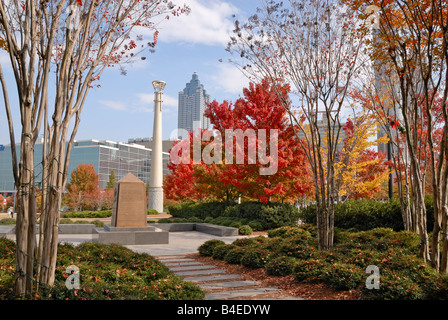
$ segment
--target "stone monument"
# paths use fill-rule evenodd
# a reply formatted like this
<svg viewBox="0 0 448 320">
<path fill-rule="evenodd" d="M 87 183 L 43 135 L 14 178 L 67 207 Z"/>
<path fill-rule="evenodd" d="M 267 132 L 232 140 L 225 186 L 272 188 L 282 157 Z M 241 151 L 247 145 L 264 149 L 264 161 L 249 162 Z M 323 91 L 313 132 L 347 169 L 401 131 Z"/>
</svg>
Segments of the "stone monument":
<svg viewBox="0 0 448 320">
<path fill-rule="evenodd" d="M 112 214 L 111 225 L 105 225 L 103 230 L 97 230 L 98 236 L 98 242 L 103 243 L 115 243 L 123 245 L 163 244 L 169 243 L 169 232 L 160 229 L 153 226 L 147 226 L 146 191 L 145 183 L 130 173 L 116 184 L 114 192 L 114 200 Z"/>
<path fill-rule="evenodd" d="M 130 173 L 116 184 L 114 192 L 114 197 L 111 226 L 114 227 L 147 227 L 146 199 L 146 190 L 144 182 Z"/>
</svg>

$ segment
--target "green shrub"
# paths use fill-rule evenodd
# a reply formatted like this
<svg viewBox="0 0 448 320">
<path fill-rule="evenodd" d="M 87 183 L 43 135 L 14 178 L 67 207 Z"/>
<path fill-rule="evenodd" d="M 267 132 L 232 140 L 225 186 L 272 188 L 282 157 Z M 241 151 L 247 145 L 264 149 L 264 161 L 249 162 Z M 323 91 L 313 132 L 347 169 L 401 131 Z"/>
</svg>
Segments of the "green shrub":
<svg viewBox="0 0 448 320">
<path fill-rule="evenodd" d="M 221 245 L 225 245 L 225 242 L 221 240 L 213 239 L 205 242 L 201 245 L 199 246 L 198 250 L 201 256 L 212 256 L 213 254 L 213 252 L 216 246 Z"/>
<path fill-rule="evenodd" d="M 16 224 L 16 220 L 12 218 L 4 218 L 0 220 L 0 225 L 12 225 Z"/>
<path fill-rule="evenodd" d="M 147 215 L 158 215 L 159 213 L 157 210 L 153 209 L 147 209 Z"/>
<path fill-rule="evenodd" d="M 380 284 L 379 289 L 369 289 L 365 286 L 361 286 L 362 293 L 368 298 L 372 299 L 393 300 L 417 300 L 424 299 L 425 295 L 423 289 L 419 285 L 414 282 L 407 276 L 399 272 L 392 271 L 392 272 L 383 270 L 380 274 Z"/>
<path fill-rule="evenodd" d="M 184 218 L 196 217 L 202 219 L 209 218 L 207 222 L 220 225 L 229 226 L 234 222 L 239 222 L 243 225 L 246 224 L 251 225 L 252 228 L 258 230 L 264 230 L 289 225 L 295 225 L 298 220 L 298 210 L 293 206 L 288 204 L 276 203 L 244 202 L 239 204 L 213 201 L 211 202 L 187 202 L 169 206 L 169 212 L 173 217 Z"/>
<path fill-rule="evenodd" d="M 244 225 L 240 227 L 239 228 L 239 234 L 244 235 L 249 235 L 253 233 L 253 232 L 252 228 L 248 225 Z"/>
<path fill-rule="evenodd" d="M 234 248 L 230 249 L 227 253 L 224 258 L 224 260 L 230 264 L 239 264 L 241 263 L 241 259 L 243 256 L 245 252 L 245 251 L 243 248 L 235 246 Z"/>
<path fill-rule="evenodd" d="M 203 219 L 209 216 L 215 218 L 223 215 L 226 208 L 230 205 L 234 205 L 234 203 L 230 203 L 214 201 L 209 202 L 186 202 L 173 205 L 168 207 L 169 212 L 173 217 L 186 218 L 192 217 L 194 216 Z"/>
<path fill-rule="evenodd" d="M 283 241 L 278 247 L 276 250 L 281 254 L 287 256 L 293 257 L 299 259 L 304 259 L 304 260 L 312 258 L 318 258 L 319 251 L 314 247 L 309 245 L 297 244 L 287 241 Z"/>
<path fill-rule="evenodd" d="M 240 262 L 243 266 L 254 269 L 264 267 L 265 264 L 268 257 L 268 253 L 264 250 L 258 249 L 249 249 L 244 252 L 244 253 L 241 258 Z"/>
<path fill-rule="evenodd" d="M 235 221 L 233 221 L 233 222 L 229 224 L 229 227 L 237 228 L 241 228 L 242 226 L 241 222 Z M 248 234 L 253 233 L 251 232 L 249 233 L 245 233 L 243 234 Z M 248 226 L 247 226 L 247 227 L 251 228 Z"/>
<path fill-rule="evenodd" d="M 61 219 L 60 219 L 59 223 L 62 224 L 74 224 L 74 221 L 68 218 L 63 218 Z"/>
<path fill-rule="evenodd" d="M 338 290 L 348 290 L 357 289 L 364 285 L 365 285 L 366 273 L 358 266 L 344 263 L 336 262 L 337 263 L 330 264 L 322 278 L 324 281 L 334 288 Z"/>
<path fill-rule="evenodd" d="M 265 267 L 266 271 L 269 275 L 280 276 L 285 276 L 293 274 L 293 271 L 296 263 L 296 259 L 289 257 L 281 256 L 279 257 L 272 258 L 266 263 Z"/>
<path fill-rule="evenodd" d="M 107 218 L 112 216 L 112 210 L 103 210 L 101 211 L 94 211 L 68 212 L 63 214 L 62 217 L 65 218 Z"/>
<path fill-rule="evenodd" d="M 382 227 L 390 228 L 396 231 L 403 230 L 403 223 L 401 213 L 399 199 L 394 199 L 388 202 L 382 202 L 369 199 L 362 199 L 360 200 L 349 200 L 335 205 L 334 220 L 334 226 L 339 228 L 346 229 L 353 228 L 362 231 Z M 299 215 L 304 222 L 316 225 L 316 209 L 315 205 L 311 205 L 301 209 Z"/>
<path fill-rule="evenodd" d="M 328 264 L 322 260 L 316 259 L 310 259 L 306 260 L 297 260 L 293 270 L 293 274 L 296 280 L 300 282 L 316 283 L 323 282 L 325 278 L 326 273 L 328 269 Z"/>
<path fill-rule="evenodd" d="M 214 248 L 212 256 L 213 259 L 220 260 L 224 260 L 225 258 L 225 257 L 229 251 L 236 247 L 234 244 L 226 244 L 222 245 L 218 245 Z"/>
<path fill-rule="evenodd" d="M 248 222 L 248 225 L 255 231 L 263 231 L 264 229 L 264 228 L 261 222 L 260 222 L 256 220 L 252 220 Z"/>
<path fill-rule="evenodd" d="M 95 227 L 101 228 L 99 227 L 104 227 L 104 222 L 103 222 L 99 220 L 92 220 L 94 221 L 89 222 L 95 225 Z"/>
</svg>

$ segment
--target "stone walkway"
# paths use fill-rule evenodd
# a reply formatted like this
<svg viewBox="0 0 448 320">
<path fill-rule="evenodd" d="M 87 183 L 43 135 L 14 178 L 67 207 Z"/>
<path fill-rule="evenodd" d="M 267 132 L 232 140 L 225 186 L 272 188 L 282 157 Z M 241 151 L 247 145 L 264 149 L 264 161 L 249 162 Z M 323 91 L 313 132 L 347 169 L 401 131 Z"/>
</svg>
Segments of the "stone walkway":
<svg viewBox="0 0 448 320">
<path fill-rule="evenodd" d="M 184 280 L 196 283 L 205 291 L 205 300 L 218 300 L 237 299 L 258 300 L 265 299 L 274 300 L 278 299 L 283 300 L 303 300 L 302 298 L 289 296 L 285 297 L 270 297 L 269 295 L 280 291 L 280 289 L 273 287 L 264 287 L 260 282 L 248 280 L 243 280 L 241 275 L 237 274 L 228 274 L 224 269 L 219 269 L 213 265 L 208 265 L 182 255 L 172 255 L 168 256 L 155 256 L 160 261 L 178 276 L 182 277 Z"/>
</svg>

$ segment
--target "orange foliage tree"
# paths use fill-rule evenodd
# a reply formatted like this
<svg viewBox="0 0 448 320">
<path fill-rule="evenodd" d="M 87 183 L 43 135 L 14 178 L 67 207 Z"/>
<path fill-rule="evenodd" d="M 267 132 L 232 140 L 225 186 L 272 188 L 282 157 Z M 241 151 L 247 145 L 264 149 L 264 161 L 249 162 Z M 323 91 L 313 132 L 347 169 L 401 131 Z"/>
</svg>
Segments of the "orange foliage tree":
<svg viewBox="0 0 448 320">
<path fill-rule="evenodd" d="M 448 1 L 411 0 L 383 1 L 369 1 L 343 0 L 360 13 L 360 18 L 368 20 L 366 27 L 373 27 L 373 36 L 370 42 L 370 54 L 376 72 L 383 80 L 381 85 L 388 84 L 388 90 L 378 88 L 376 98 L 387 90 L 389 97 L 386 104 L 393 104 L 399 112 L 393 115 L 390 124 L 399 128 L 406 144 L 407 157 L 409 161 L 409 178 L 412 184 L 411 199 L 415 229 L 419 234 L 421 239 L 420 256 L 442 272 L 448 272 L 448 189 L 448 167 L 446 155 L 448 151 L 448 129 L 446 125 L 440 126 L 440 122 L 436 121 L 437 117 L 442 116 L 444 125 L 447 123 L 448 77 Z M 432 248 L 430 252 L 426 218 L 426 210 L 424 202 L 426 179 L 430 179 L 434 206 L 434 228 L 432 232 Z M 376 16 L 373 25 L 367 9 L 368 5 L 373 6 Z M 384 114 L 392 107 L 385 107 Z M 431 172 L 427 178 L 426 172 Z"/>
</svg>

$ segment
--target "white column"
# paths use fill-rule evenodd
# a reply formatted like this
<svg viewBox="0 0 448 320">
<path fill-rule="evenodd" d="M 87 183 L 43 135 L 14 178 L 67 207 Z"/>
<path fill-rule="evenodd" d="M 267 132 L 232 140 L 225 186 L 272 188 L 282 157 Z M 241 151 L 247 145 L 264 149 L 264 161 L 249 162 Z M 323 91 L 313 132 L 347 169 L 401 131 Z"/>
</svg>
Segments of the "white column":
<svg viewBox="0 0 448 320">
<path fill-rule="evenodd" d="M 163 166 L 162 143 L 162 94 L 166 83 L 162 81 L 153 81 L 154 91 L 155 89 L 154 106 L 154 114 L 153 137 L 151 160 L 151 166 L 149 186 L 149 190 L 148 194 L 149 198 L 148 208 L 156 210 L 161 214 L 163 211 Z"/>
</svg>

